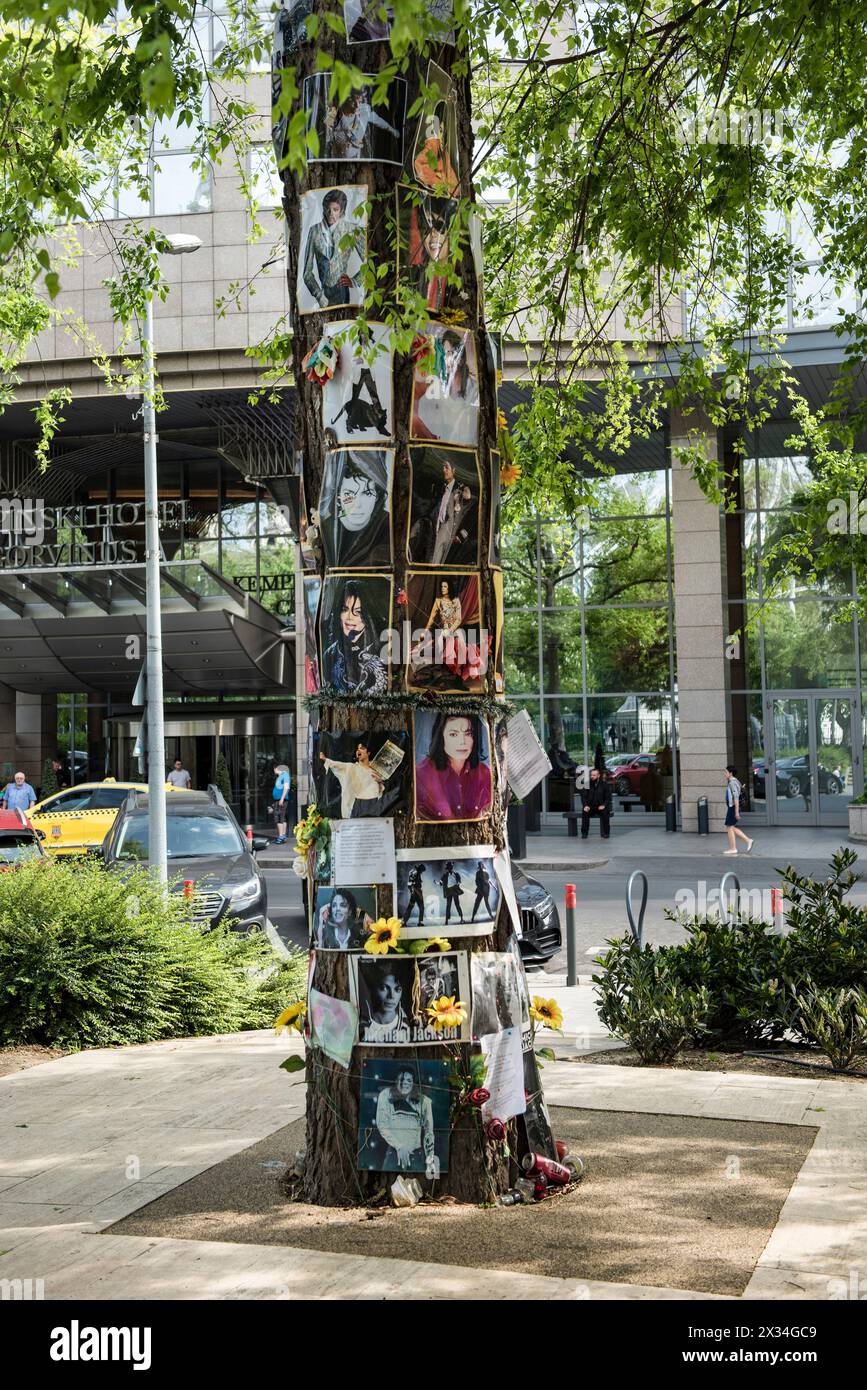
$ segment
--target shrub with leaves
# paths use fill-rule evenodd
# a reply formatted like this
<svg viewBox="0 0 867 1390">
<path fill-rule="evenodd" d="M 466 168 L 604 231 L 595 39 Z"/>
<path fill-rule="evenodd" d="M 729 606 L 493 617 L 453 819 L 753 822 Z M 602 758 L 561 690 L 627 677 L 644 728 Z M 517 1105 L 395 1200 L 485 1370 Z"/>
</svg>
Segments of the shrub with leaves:
<svg viewBox="0 0 867 1390">
<path fill-rule="evenodd" d="M 834 1070 L 844 1071 L 867 1052 L 867 991 L 863 988 L 811 989 L 794 997 L 793 1010 L 795 1018 L 794 1029 L 803 1039 L 819 1048 L 829 1059 Z"/>
<path fill-rule="evenodd" d="M 829 876 L 820 880 L 798 874 L 791 866 L 782 871 L 786 894 L 788 935 L 785 974 L 794 990 L 800 992 L 807 986 L 831 989 L 861 988 L 867 978 L 867 909 L 847 900 L 847 895 L 861 876 L 851 871 L 858 857 L 854 850 L 842 847 L 831 858 Z"/>
<path fill-rule="evenodd" d="M 780 1035 L 785 1029 L 785 1009 L 780 1007 L 786 996 L 780 982 L 785 970 L 788 942 L 763 921 L 747 917 L 727 923 L 714 917 L 684 919 L 669 912 L 671 920 L 679 920 L 688 934 L 687 943 L 672 949 L 670 968 L 686 989 L 706 988 L 710 1000 L 705 1029 L 726 1040 L 753 1043 Z"/>
<path fill-rule="evenodd" d="M 676 967 L 677 948 L 659 947 L 641 949 L 630 935 L 615 943 L 598 960 L 602 973 L 593 976 L 597 997 L 597 1008 L 600 1019 L 613 1035 L 622 1039 L 635 1049 L 645 1065 L 668 1061 L 705 1032 L 710 1000 L 707 987 L 684 988 Z"/>
<path fill-rule="evenodd" d="M 231 931 L 228 925 L 204 932 L 190 921 L 191 905 L 181 894 L 162 894 L 143 868 L 126 877 L 109 873 L 92 861 L 36 861 L 0 875 L 0 1045 L 39 1044 L 72 1048 L 146 1042 L 162 1038 L 235 1031 L 269 1026 L 287 998 L 305 991 L 307 958 L 300 954 L 289 961 L 279 959 L 265 936 Z"/>
</svg>

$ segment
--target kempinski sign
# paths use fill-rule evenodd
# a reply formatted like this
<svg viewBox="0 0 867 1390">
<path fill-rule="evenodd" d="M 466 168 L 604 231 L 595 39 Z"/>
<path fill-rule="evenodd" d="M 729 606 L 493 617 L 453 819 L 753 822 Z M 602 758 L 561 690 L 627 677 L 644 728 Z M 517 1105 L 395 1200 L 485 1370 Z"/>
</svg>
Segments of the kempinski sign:
<svg viewBox="0 0 867 1390">
<path fill-rule="evenodd" d="M 0 499 L 0 569 L 57 568 L 72 566 L 133 563 L 140 558 L 142 539 L 123 534 L 131 530 L 145 531 L 145 507 L 143 502 L 123 502 L 63 507 L 45 506 L 41 499 Z M 159 524 L 162 532 L 183 532 L 187 519 L 187 500 L 169 500 L 159 504 Z"/>
</svg>

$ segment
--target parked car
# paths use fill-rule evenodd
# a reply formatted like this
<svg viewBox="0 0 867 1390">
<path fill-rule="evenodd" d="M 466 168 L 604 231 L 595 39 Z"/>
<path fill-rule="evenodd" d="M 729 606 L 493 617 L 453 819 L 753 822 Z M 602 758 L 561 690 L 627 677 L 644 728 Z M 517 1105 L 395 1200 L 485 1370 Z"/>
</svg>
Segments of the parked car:
<svg viewBox="0 0 867 1390">
<path fill-rule="evenodd" d="M 808 755 L 776 759 L 775 780 L 777 797 L 796 798 L 809 795 L 811 776 Z M 839 795 L 843 793 L 844 783 L 840 776 L 820 764 L 818 770 L 819 794 Z M 754 796 L 764 798 L 766 793 L 767 763 L 757 759 L 752 765 Z"/>
<path fill-rule="evenodd" d="M 523 935 L 518 944 L 525 964 L 545 964 L 562 946 L 562 936 L 559 915 L 555 901 L 549 891 L 537 880 L 524 872 L 513 861 L 512 873 L 517 902 L 521 915 Z"/>
<path fill-rule="evenodd" d="M 31 808 L 30 816 L 35 827 L 44 833 L 45 846 L 51 854 L 66 855 L 98 852 L 121 806 L 131 790 L 147 793 L 147 785 L 130 782 L 119 782 L 111 777 L 99 782 L 86 782 L 48 796 Z M 189 793 L 167 785 L 167 792 L 184 795 Z"/>
<path fill-rule="evenodd" d="M 239 930 L 264 929 L 267 921 L 267 890 L 264 876 L 256 861 L 255 852 L 268 846 L 269 841 L 262 836 L 249 843 L 219 790 L 212 786 L 206 792 L 190 791 L 179 797 L 166 797 L 167 856 L 171 891 L 184 893 L 186 884 L 191 884 L 195 920 L 204 928 L 212 928 L 225 918 L 233 918 L 232 926 Z M 132 866 L 147 863 L 149 851 L 149 797 L 136 789 L 129 791 L 102 846 L 102 858 L 107 869 L 122 872 Z"/>
<path fill-rule="evenodd" d="M 29 818 L 22 810 L 11 811 L 1 810 L 0 815 L 0 872 L 6 872 L 26 860 L 36 858 L 46 858 L 39 833 L 33 826 Z"/>
<path fill-rule="evenodd" d="M 613 782 L 614 792 L 619 796 L 640 796 L 642 779 L 650 772 L 658 769 L 658 761 L 655 754 L 635 754 L 618 763 L 613 759 L 608 761 L 609 774 Z"/>
</svg>

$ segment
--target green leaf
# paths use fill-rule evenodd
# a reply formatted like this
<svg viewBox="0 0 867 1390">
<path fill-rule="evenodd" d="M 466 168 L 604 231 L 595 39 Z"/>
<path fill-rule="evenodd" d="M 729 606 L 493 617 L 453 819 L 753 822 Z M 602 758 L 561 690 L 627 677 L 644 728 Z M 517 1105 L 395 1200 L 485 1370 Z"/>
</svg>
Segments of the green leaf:
<svg viewBox="0 0 867 1390">
<path fill-rule="evenodd" d="M 293 1054 L 286 1059 L 280 1064 L 280 1068 L 290 1073 L 301 1071 L 305 1069 L 306 1063 L 305 1058 L 297 1054 Z"/>
</svg>

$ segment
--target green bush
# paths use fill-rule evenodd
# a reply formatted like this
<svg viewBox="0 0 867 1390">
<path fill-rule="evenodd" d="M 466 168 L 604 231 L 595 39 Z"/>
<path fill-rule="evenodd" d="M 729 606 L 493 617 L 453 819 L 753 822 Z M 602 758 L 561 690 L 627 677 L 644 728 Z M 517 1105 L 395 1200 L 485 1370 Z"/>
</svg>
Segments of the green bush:
<svg viewBox="0 0 867 1390">
<path fill-rule="evenodd" d="M 867 979 L 867 910 L 847 900 L 846 896 L 860 877 L 851 870 L 857 859 L 857 852 L 842 847 L 831 859 L 831 872 L 825 879 L 817 880 L 799 875 L 791 866 L 781 872 L 785 886 L 787 926 L 785 974 L 795 992 L 810 986 L 831 989 L 860 988 Z"/>
<path fill-rule="evenodd" d="M 305 992 L 306 958 L 300 954 L 287 961 L 278 958 L 264 935 L 233 932 L 225 925 L 204 933 L 190 921 L 191 904 L 181 895 L 162 895 L 143 869 L 121 878 L 88 861 L 32 861 L 0 876 L 0 1045 L 37 1044 L 72 1048 L 146 1042 L 163 1038 L 237 1031 L 269 1026 L 288 1000 Z"/>
<path fill-rule="evenodd" d="M 779 987 L 785 968 L 787 941 L 764 922 L 747 917 L 727 923 L 711 917 L 681 920 L 688 935 L 687 943 L 674 948 L 670 964 L 671 971 L 686 989 L 706 988 L 709 1000 L 706 1029 L 723 1040 L 753 1043 L 780 1035 L 786 1027 L 780 1004 L 786 993 Z"/>
<path fill-rule="evenodd" d="M 597 992 L 597 1008 L 600 1019 L 613 1035 L 622 1039 L 635 1049 L 646 1065 L 670 1060 L 683 1048 L 703 1035 L 710 1006 L 708 991 L 704 986 L 685 988 L 679 978 L 675 964 L 678 948 L 659 947 L 642 950 L 631 936 L 615 943 L 597 960 L 604 973 L 592 976 Z"/>
<path fill-rule="evenodd" d="M 44 800 L 47 797 L 55 794 L 59 789 L 57 777 L 53 765 L 53 759 L 47 758 L 43 762 L 42 777 L 40 788 L 40 800 Z"/>
<path fill-rule="evenodd" d="M 819 1048 L 829 1059 L 834 1070 L 845 1071 L 867 1051 L 867 992 L 862 988 L 843 988 L 839 989 L 812 989 L 794 998 L 795 1029 L 804 1040 Z"/>
</svg>

